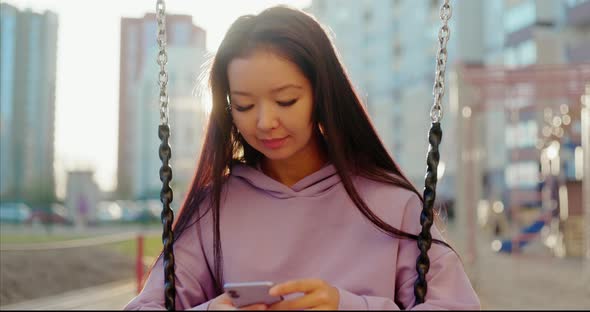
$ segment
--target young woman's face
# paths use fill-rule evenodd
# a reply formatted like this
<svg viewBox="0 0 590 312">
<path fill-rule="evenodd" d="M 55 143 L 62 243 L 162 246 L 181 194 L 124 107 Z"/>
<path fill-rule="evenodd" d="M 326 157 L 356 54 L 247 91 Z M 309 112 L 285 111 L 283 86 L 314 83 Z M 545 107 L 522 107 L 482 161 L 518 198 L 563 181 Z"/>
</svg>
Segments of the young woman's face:
<svg viewBox="0 0 590 312">
<path fill-rule="evenodd" d="M 295 64 L 282 57 L 267 50 L 261 50 L 256 51 L 244 58 L 236 58 L 229 63 L 228 72 L 230 90 L 231 112 L 234 123 L 247 143 L 271 160 L 287 160 L 314 149 L 309 147 L 313 142 L 313 125 L 312 118 L 313 96 L 311 84 Z"/>
</svg>

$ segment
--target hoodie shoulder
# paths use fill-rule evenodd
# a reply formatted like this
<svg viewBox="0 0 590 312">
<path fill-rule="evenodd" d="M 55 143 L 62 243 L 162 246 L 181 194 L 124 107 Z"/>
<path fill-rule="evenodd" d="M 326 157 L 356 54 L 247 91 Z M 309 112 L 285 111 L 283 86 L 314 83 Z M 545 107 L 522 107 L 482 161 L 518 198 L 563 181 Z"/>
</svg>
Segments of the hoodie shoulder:
<svg viewBox="0 0 590 312">
<path fill-rule="evenodd" d="M 355 177 L 355 186 L 361 197 L 373 212 L 384 221 L 398 229 L 415 234 L 420 230 L 419 216 L 422 209 L 422 202 L 417 194 L 407 189 L 398 186 L 376 181 L 363 177 Z"/>
</svg>

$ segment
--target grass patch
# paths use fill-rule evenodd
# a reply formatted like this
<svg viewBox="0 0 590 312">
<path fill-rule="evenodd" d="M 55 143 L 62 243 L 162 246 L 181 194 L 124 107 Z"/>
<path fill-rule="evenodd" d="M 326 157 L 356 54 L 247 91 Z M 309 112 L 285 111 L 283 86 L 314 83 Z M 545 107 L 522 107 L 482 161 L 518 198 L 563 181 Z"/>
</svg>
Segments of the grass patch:
<svg viewBox="0 0 590 312">
<path fill-rule="evenodd" d="M 50 243 L 97 237 L 96 235 L 72 234 L 61 234 L 29 233 L 11 234 L 3 233 L 0 236 L 0 244 L 5 245 L 15 245 L 22 244 L 22 245 L 38 243 Z M 137 254 L 137 238 L 134 237 L 127 240 L 98 246 L 103 246 L 122 254 L 132 258 L 135 258 Z M 162 248 L 161 234 L 152 234 L 148 235 L 144 235 L 143 246 L 144 244 L 143 255 L 145 257 L 154 258 L 158 256 Z"/>
<path fill-rule="evenodd" d="M 154 235 L 144 235 L 144 239 L 143 241 L 144 247 L 143 252 L 143 256 L 146 257 L 154 258 L 158 256 L 162 248 L 162 244 L 161 235 L 156 234 Z M 115 250 L 121 253 L 134 258 L 137 254 L 137 238 L 128 240 L 124 241 L 111 245 Z"/>
<path fill-rule="evenodd" d="M 53 235 L 39 234 L 7 234 L 3 233 L 0 236 L 0 244 L 19 244 L 40 243 L 44 243 L 64 241 L 92 237 L 89 235 L 67 235 L 57 234 Z"/>
</svg>

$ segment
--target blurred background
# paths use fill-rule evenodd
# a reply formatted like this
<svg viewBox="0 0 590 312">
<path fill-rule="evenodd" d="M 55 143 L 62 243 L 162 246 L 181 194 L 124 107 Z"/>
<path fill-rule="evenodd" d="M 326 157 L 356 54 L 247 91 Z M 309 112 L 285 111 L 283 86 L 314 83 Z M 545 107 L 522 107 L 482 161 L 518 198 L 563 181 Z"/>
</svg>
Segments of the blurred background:
<svg viewBox="0 0 590 312">
<path fill-rule="evenodd" d="M 0 309 L 119 309 L 135 295 L 146 270 L 161 249 L 160 189 L 157 127 L 159 123 L 156 1 L 1 0 L 0 41 Z M 590 48 L 590 1 L 586 0 L 453 0 L 444 101 L 443 136 L 436 206 L 442 231 L 459 253 L 484 309 L 577 309 L 590 307 Z M 171 0 L 167 2 L 168 61 L 174 202 L 171 207 L 177 212 L 196 166 L 211 101 L 206 89 L 206 68 L 230 24 L 242 14 L 256 14 L 271 5 L 286 4 L 312 13 L 330 34 L 346 68 L 388 150 L 419 190 L 423 188 L 438 41 L 440 0 L 391 0 L 191 1 Z"/>
</svg>

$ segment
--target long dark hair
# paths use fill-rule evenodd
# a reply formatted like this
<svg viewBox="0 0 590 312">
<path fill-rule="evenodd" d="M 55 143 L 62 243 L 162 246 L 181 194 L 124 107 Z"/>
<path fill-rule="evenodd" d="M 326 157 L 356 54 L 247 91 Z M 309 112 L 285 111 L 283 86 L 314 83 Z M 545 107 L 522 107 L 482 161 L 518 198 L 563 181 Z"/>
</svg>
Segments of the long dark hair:
<svg viewBox="0 0 590 312">
<path fill-rule="evenodd" d="M 262 159 L 262 154 L 250 146 L 239 134 L 232 121 L 228 100 L 230 91 L 227 71 L 229 63 L 235 58 L 244 57 L 260 48 L 270 49 L 296 64 L 313 87 L 313 122 L 323 135 L 320 143 L 338 172 L 345 190 L 363 215 L 382 231 L 393 237 L 417 240 L 418 236 L 392 227 L 374 214 L 359 195 L 351 179 L 356 175 L 403 188 L 413 192 L 423 201 L 421 194 L 415 189 L 386 150 L 373 126 L 338 57 L 331 41 L 319 23 L 311 16 L 301 11 L 283 6 L 277 6 L 265 10 L 257 15 L 246 15 L 237 19 L 228 30 L 213 60 L 209 81 L 212 93 L 212 108 L 209 118 L 203 147 L 194 178 L 174 226 L 177 238 L 196 216 L 202 216 L 208 212 L 212 212 L 214 247 L 214 276 L 216 292 L 221 293 L 223 277 L 222 266 L 223 261 L 220 236 L 220 199 L 223 186 L 231 173 L 231 166 L 237 162 L 253 165 Z M 450 247 L 444 242 L 433 238 L 432 241 Z M 201 205 L 207 197 L 210 205 Z"/>
</svg>

